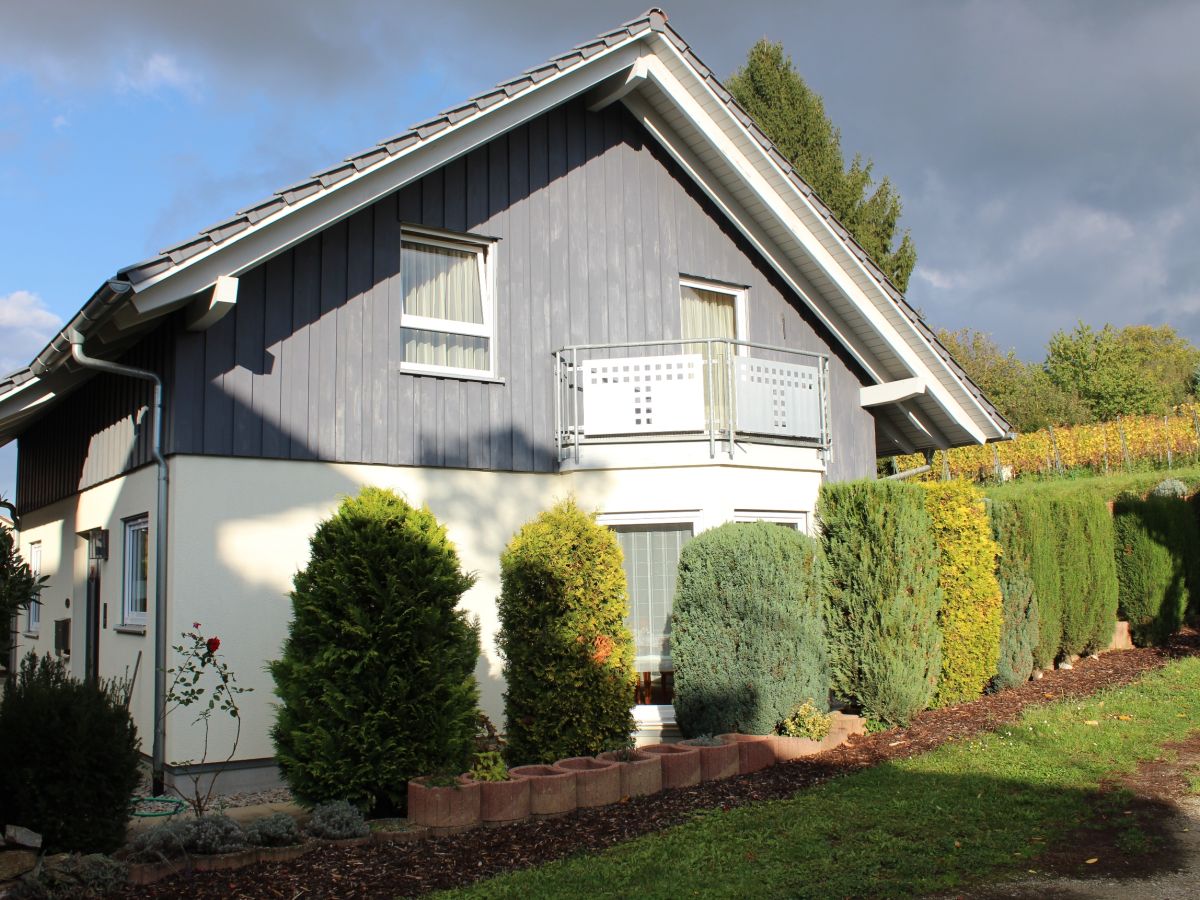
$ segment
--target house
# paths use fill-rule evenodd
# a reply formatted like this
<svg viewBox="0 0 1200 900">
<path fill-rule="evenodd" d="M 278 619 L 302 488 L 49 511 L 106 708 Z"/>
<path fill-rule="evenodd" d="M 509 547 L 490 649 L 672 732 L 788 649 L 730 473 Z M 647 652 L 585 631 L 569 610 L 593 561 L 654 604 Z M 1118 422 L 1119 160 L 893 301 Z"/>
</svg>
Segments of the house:
<svg viewBox="0 0 1200 900">
<path fill-rule="evenodd" d="M 391 487 L 434 510 L 479 580 L 464 602 L 481 620 L 484 651 L 478 667 L 483 703 L 493 718 L 501 715 L 501 665 L 494 648 L 500 553 L 517 527 L 570 492 L 618 531 L 626 556 L 646 723 L 669 715 L 669 613 L 678 548 L 694 533 L 730 519 L 764 519 L 807 530 L 822 480 L 874 477 L 876 455 L 1001 440 L 1010 427 L 657 9 L 252 206 L 106 281 L 30 365 L 0 381 L 0 442 L 18 440 L 18 498 L 24 546 L 50 580 L 28 647 L 53 651 L 49 622 L 68 622 L 70 666 L 82 677 L 122 675 L 144 656 L 131 707 L 157 764 L 200 757 L 185 720 L 155 720 L 171 643 L 195 621 L 216 636 L 243 685 L 242 784 L 271 777 L 271 683 L 263 664 L 278 655 L 291 609 L 287 594 L 316 523 L 364 483 Z"/>
</svg>

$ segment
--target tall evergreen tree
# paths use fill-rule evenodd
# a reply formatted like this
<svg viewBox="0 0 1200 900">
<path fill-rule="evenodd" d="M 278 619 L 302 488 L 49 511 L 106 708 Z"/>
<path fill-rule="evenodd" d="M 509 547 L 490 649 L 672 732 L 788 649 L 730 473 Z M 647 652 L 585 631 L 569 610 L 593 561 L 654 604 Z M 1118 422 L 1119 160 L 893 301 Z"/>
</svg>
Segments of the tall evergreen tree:
<svg viewBox="0 0 1200 900">
<path fill-rule="evenodd" d="M 840 142 L 840 132 L 827 117 L 821 97 L 804 82 L 780 44 L 761 39 L 751 48 L 745 64 L 726 81 L 726 87 L 845 226 L 874 261 L 901 291 L 905 291 L 916 260 L 916 248 L 907 229 L 896 244 L 896 231 L 902 208 L 900 197 L 886 177 L 876 185 L 873 176 L 873 162 L 856 154 L 847 169 Z"/>
</svg>

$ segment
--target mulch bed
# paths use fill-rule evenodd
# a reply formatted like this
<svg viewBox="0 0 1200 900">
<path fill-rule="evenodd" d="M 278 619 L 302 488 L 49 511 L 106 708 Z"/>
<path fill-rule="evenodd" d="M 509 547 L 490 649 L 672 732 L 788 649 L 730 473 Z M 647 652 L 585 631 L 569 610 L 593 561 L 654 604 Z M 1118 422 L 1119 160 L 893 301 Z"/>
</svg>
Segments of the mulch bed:
<svg viewBox="0 0 1200 900">
<path fill-rule="evenodd" d="M 127 890 L 118 896 L 132 898 L 187 897 L 193 900 L 236 898 L 390 898 L 418 895 L 545 863 L 584 851 L 595 851 L 684 822 L 701 809 L 728 808 L 766 800 L 785 799 L 814 784 L 890 760 L 906 758 L 1015 720 L 1026 707 L 1074 697 L 1085 697 L 1107 687 L 1123 685 L 1177 657 L 1200 652 L 1200 635 L 1188 630 L 1166 649 L 1141 648 L 1078 661 L 1074 670 L 1047 672 L 1044 678 L 967 704 L 921 713 L 908 728 L 853 738 L 849 744 L 828 752 L 721 782 L 711 782 L 550 820 L 526 822 L 499 828 L 479 828 L 463 834 L 414 843 L 349 847 L 321 846 L 294 862 L 261 864 L 231 872 L 197 873 Z"/>
</svg>

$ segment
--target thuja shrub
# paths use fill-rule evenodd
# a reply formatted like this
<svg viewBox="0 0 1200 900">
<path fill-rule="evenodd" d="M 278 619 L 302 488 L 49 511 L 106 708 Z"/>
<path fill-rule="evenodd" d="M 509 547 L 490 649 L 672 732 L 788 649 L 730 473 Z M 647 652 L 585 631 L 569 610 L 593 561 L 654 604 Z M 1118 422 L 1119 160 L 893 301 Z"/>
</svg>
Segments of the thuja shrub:
<svg viewBox="0 0 1200 900">
<path fill-rule="evenodd" d="M 922 487 L 886 481 L 860 481 L 822 485 L 818 509 L 827 577 L 826 616 L 833 691 L 857 703 L 869 718 L 888 724 L 905 724 L 932 701 L 941 669 L 942 636 L 937 622 L 942 600 L 938 582 L 938 556 Z"/>
<path fill-rule="evenodd" d="M 991 686 L 997 690 L 1016 686 L 1029 680 L 1034 667 L 1034 652 L 1038 645 L 1040 630 L 1039 608 L 1032 579 L 1029 572 L 1029 556 L 1021 537 L 1017 508 L 1009 501 L 992 501 L 989 506 L 992 531 L 1000 550 L 997 566 L 997 579 L 1003 599 L 1002 620 L 996 675 Z"/>
<path fill-rule="evenodd" d="M 568 499 L 537 516 L 515 535 L 501 557 L 502 592 L 498 604 L 501 627 L 496 644 L 504 659 L 506 732 L 505 755 L 510 764 L 546 763 L 566 757 L 595 754 L 627 742 L 633 729 L 634 654 L 632 637 L 625 623 L 629 605 L 621 551 L 615 535 Z"/>
<path fill-rule="evenodd" d="M 475 578 L 463 572 L 455 548 L 432 512 L 414 507 L 389 490 L 369 487 L 342 502 L 333 516 L 320 524 L 312 538 L 309 563 L 294 577 L 292 620 L 281 658 L 270 666 L 280 701 L 272 734 L 280 769 L 296 797 L 311 805 L 345 798 L 373 816 L 394 815 L 405 811 L 407 779 L 433 772 L 465 769 L 471 753 L 477 710 L 477 686 L 473 674 L 479 650 L 477 627 L 456 606 Z"/>
<path fill-rule="evenodd" d="M 938 549 L 938 583 L 943 597 L 937 621 L 943 636 L 940 674 L 935 700 L 936 706 L 947 706 L 974 699 L 982 693 L 997 671 L 1002 623 L 1002 598 L 996 575 L 996 565 L 999 549 L 992 535 L 982 493 L 973 485 L 964 481 L 924 483 L 926 509 L 931 521 L 933 537 Z"/>
<path fill-rule="evenodd" d="M 702 533 L 683 547 L 681 552 L 671 626 L 671 653 L 674 670 L 674 703 L 677 721 L 685 736 L 731 732 L 769 735 L 796 705 L 810 699 L 823 711 L 828 708 L 829 675 L 822 605 L 822 570 L 817 542 L 795 530 L 763 522 L 738 524 L 729 523 Z"/>
<path fill-rule="evenodd" d="M 1121 616 L 1130 622 L 1131 637 L 1140 645 L 1162 645 L 1182 626 L 1189 604 L 1197 594 L 1198 552 L 1200 548 L 1200 534 L 1190 505 L 1179 497 L 1163 493 L 1142 498 L 1133 494 L 1119 497 L 1114 505 L 1115 555 L 1119 587 L 1118 596 Z"/>
<path fill-rule="evenodd" d="M 139 779 L 139 742 L 134 722 L 116 691 L 74 680 L 59 661 L 29 653 L 22 661 L 15 681 L 10 684 L 0 703 L 0 818 L 41 833 L 46 851 L 110 852 L 122 844 L 131 807 L 132 796 Z"/>
<path fill-rule="evenodd" d="M 1061 592 L 1063 615 L 1060 656 L 1068 656 L 1103 649 L 1111 639 L 1116 619 L 1118 595 L 1117 573 L 1112 549 L 1115 541 L 1112 518 L 1105 502 L 1098 497 L 1082 495 L 1054 502 L 1049 506 L 1058 539 L 1057 550 L 1061 574 Z"/>
</svg>

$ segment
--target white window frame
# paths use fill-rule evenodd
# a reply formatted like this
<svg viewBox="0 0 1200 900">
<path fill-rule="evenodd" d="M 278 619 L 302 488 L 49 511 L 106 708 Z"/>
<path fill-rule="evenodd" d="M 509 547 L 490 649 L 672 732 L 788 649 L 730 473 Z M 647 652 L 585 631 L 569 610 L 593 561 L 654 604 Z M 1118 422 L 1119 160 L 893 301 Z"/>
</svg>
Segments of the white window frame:
<svg viewBox="0 0 1200 900">
<path fill-rule="evenodd" d="M 804 534 L 810 534 L 810 517 L 808 511 L 752 510 L 735 509 L 734 522 L 767 522 L 782 525 L 787 525 Z"/>
<path fill-rule="evenodd" d="M 408 314 L 403 308 L 405 293 L 403 263 L 400 270 L 401 298 L 401 328 L 486 338 L 488 342 L 489 369 L 484 370 L 401 361 L 400 372 L 435 375 L 477 380 L 497 380 L 497 354 L 495 320 L 496 291 L 495 252 L 496 240 L 479 236 L 404 225 L 401 230 L 401 243 L 412 243 L 464 252 L 473 252 L 477 257 L 483 320 L 482 324 Z"/>
<path fill-rule="evenodd" d="M 30 636 L 40 635 L 41 601 L 35 598 L 29 604 L 27 608 L 26 625 L 25 633 Z M 42 560 L 42 541 L 33 541 L 28 546 L 29 559 L 27 563 L 31 573 L 35 579 L 41 576 Z"/>
<path fill-rule="evenodd" d="M 682 289 L 686 287 L 722 294 L 730 297 L 734 300 L 735 322 L 735 341 L 747 341 L 749 333 L 748 312 L 748 298 L 749 288 L 703 278 L 680 274 L 679 279 L 679 305 L 680 335 L 682 335 L 683 322 Z M 737 349 L 737 355 L 745 355 L 747 348 L 740 345 Z"/>
<path fill-rule="evenodd" d="M 126 626 L 145 626 L 147 622 L 147 615 L 150 604 L 149 555 L 149 518 L 147 513 L 124 520 L 123 525 L 123 542 L 122 551 L 123 567 L 122 590 L 122 624 Z M 134 569 L 141 562 L 133 558 L 133 543 L 130 539 L 131 533 L 139 530 L 145 531 L 145 538 L 147 550 L 146 585 L 146 610 L 138 611 L 130 608 L 133 597 Z"/>
</svg>

